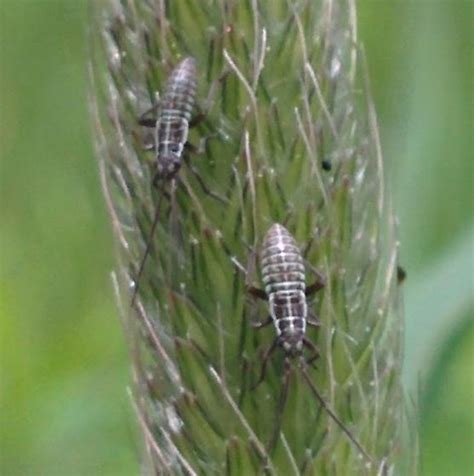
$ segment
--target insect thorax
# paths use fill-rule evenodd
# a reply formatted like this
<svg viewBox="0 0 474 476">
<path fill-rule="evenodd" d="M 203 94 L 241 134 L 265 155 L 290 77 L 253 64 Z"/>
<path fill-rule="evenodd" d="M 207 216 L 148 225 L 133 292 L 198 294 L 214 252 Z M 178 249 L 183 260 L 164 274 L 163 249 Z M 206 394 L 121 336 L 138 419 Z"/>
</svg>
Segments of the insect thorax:
<svg viewBox="0 0 474 476">
<path fill-rule="evenodd" d="M 307 306 L 305 292 L 298 290 L 284 292 L 282 291 L 269 294 L 269 309 L 278 335 L 285 339 L 301 339 L 304 335 L 306 328 Z"/>
<path fill-rule="evenodd" d="M 156 157 L 157 163 L 157 176 L 165 179 L 173 177 L 178 171 L 181 165 L 184 146 L 187 140 L 188 132 L 188 123 L 186 119 L 180 118 L 174 118 L 168 120 L 160 119 L 157 125 L 157 153 Z"/>
<path fill-rule="evenodd" d="M 187 119 L 180 117 L 173 117 L 171 118 L 161 118 L 157 125 L 157 147 L 158 157 L 161 155 L 165 155 L 171 152 L 181 157 L 185 143 L 187 142 L 189 126 Z"/>
</svg>

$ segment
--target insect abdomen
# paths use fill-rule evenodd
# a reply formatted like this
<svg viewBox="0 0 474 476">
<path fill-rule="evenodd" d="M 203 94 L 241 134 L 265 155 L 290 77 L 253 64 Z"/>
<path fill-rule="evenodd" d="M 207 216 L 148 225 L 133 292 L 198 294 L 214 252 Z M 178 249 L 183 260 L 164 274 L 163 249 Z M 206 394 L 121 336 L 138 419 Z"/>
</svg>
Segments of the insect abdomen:
<svg viewBox="0 0 474 476">
<path fill-rule="evenodd" d="M 265 291 L 268 297 L 271 315 L 278 333 L 283 334 L 289 333 L 296 334 L 305 333 L 307 309 L 305 290 L 305 270 L 301 253 L 294 239 L 282 225 L 274 224 L 266 234 L 262 248 L 261 263 L 262 277 L 265 287 Z"/>
<path fill-rule="evenodd" d="M 262 276 L 267 295 L 284 291 L 292 292 L 305 290 L 305 271 L 302 257 L 293 237 L 290 234 L 282 225 L 274 224 L 268 231 L 263 243 L 261 260 Z"/>
<path fill-rule="evenodd" d="M 166 83 L 160 102 L 159 112 L 155 126 L 156 166 L 155 183 L 161 180 L 171 180 L 178 172 L 182 164 L 182 155 L 188 136 L 189 124 L 195 99 L 197 84 L 197 66 L 194 58 L 188 57 L 181 61 L 171 73 Z"/>
<path fill-rule="evenodd" d="M 173 119 L 177 117 L 182 118 L 188 121 L 190 120 L 196 94 L 197 80 L 196 81 L 197 71 L 196 60 L 191 57 L 187 57 L 178 64 L 171 74 L 167 81 L 162 101 L 162 111 L 161 120 Z"/>
</svg>

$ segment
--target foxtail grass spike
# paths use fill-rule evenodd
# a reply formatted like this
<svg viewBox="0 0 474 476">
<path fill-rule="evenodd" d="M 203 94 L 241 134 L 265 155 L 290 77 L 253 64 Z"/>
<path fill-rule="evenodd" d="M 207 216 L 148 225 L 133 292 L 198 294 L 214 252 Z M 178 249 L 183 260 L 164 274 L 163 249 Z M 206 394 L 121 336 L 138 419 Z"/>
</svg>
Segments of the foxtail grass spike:
<svg viewBox="0 0 474 476">
<path fill-rule="evenodd" d="M 187 474 L 360 475 L 414 474 L 413 455 L 406 442 L 407 420 L 400 376 L 402 357 L 402 315 L 400 293 L 403 288 L 397 282 L 398 248 L 396 225 L 386 181 L 374 107 L 371 100 L 364 53 L 358 40 L 354 0 L 243 0 L 129 0 L 108 0 L 92 4 L 90 32 L 91 109 L 101 180 L 116 239 L 117 263 L 113 280 L 132 359 L 132 400 L 144 441 L 143 474 L 182 475 Z M 298 315 L 292 316 L 291 301 L 280 309 L 294 326 L 302 325 L 305 342 L 318 352 L 319 359 L 300 365 L 279 349 L 268 359 L 264 377 L 257 387 L 265 351 L 276 338 L 272 325 L 257 331 L 252 325 L 268 317 L 269 303 L 254 298 L 275 272 L 280 279 L 266 291 L 280 299 L 286 298 L 277 286 L 298 287 Z M 291 235 L 295 257 L 286 256 L 291 269 L 258 266 L 265 233 L 277 222 Z M 315 295 L 304 294 L 305 281 L 312 290 L 313 276 L 322 278 Z M 172 158 L 174 172 L 163 180 L 163 169 Z"/>
</svg>

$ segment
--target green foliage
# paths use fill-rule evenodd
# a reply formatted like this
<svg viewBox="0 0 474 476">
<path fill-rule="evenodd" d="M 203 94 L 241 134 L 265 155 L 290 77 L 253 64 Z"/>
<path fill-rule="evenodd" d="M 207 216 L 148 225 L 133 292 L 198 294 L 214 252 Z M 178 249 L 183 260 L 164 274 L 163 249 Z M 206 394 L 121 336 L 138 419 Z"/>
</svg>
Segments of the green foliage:
<svg viewBox="0 0 474 476">
<path fill-rule="evenodd" d="M 455 329 L 448 338 L 446 343 L 439 356 L 436 371 L 432 372 L 427 383 L 427 391 L 421 403 L 424 417 L 421 432 L 423 444 L 422 449 L 424 474 L 438 476 L 449 474 L 460 476 L 469 474 L 472 468 L 473 458 L 472 453 L 466 450 L 474 434 L 472 399 L 472 394 L 474 386 L 474 378 L 472 372 L 472 363 L 474 356 L 474 329 L 472 317 L 473 309 L 469 309 L 464 322 Z M 454 455 L 456 463 L 453 468 L 452 460 L 446 460 L 445 454 Z M 465 435 L 465 444 L 457 443 Z M 438 428 L 441 423 L 445 431 L 439 432 Z M 453 439 L 453 435 L 457 435 L 457 439 Z M 427 397 L 434 394 L 435 398 Z M 469 414 L 464 410 L 469 408 Z"/>
</svg>

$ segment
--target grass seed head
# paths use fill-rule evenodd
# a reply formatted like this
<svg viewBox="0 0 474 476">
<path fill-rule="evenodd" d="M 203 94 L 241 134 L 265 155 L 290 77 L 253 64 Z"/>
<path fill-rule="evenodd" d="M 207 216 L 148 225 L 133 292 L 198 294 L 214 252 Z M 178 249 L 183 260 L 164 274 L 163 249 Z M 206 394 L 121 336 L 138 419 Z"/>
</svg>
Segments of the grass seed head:
<svg viewBox="0 0 474 476">
<path fill-rule="evenodd" d="M 95 4 L 91 32 L 92 110 L 102 184 L 116 237 L 118 260 L 114 280 L 132 356 L 134 402 L 146 444 L 145 466 L 149 471 L 164 474 L 254 474 L 263 469 L 272 474 L 390 474 L 401 465 L 404 408 L 400 379 L 402 343 L 397 262 L 396 226 L 384 177 L 379 137 L 362 52 L 356 36 L 355 4 L 352 0 L 192 1 L 149 0 L 124 2 L 110 0 Z M 327 284 L 309 305 L 321 319 L 320 331 L 308 330 L 322 354 L 316 367 L 307 372 L 329 405 L 373 458 L 370 464 L 322 409 L 300 373 L 291 371 L 285 409 L 279 409 L 282 388 L 283 354 L 272 359 L 264 381 L 256 390 L 250 390 L 259 373 L 262 351 L 275 337 L 271 329 L 255 332 L 250 323 L 266 317 L 267 305 L 248 298 L 248 285 L 262 286 L 260 274 L 252 263 L 269 226 L 282 222 L 302 248 L 306 269 L 319 268 Z M 155 153 L 144 150 L 143 144 L 155 140 L 154 131 L 141 127 L 136 119 L 166 96 L 166 83 L 175 67 L 186 57 L 195 57 L 197 71 L 196 114 L 204 114 L 199 126 L 189 129 L 188 141 L 203 153 L 188 155 L 199 176 L 182 166 L 174 179 L 158 186 L 153 181 L 156 170 Z M 129 308 L 131 292 L 150 233 L 159 195 L 163 194 L 162 209 L 133 309 Z M 281 418 L 275 441 L 275 420 Z"/>
</svg>

